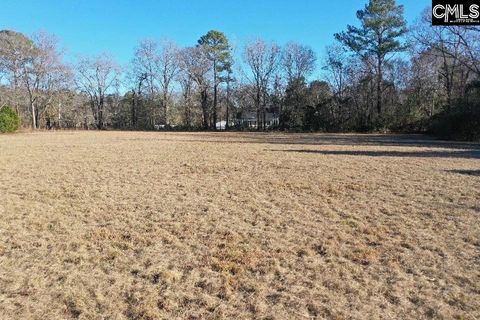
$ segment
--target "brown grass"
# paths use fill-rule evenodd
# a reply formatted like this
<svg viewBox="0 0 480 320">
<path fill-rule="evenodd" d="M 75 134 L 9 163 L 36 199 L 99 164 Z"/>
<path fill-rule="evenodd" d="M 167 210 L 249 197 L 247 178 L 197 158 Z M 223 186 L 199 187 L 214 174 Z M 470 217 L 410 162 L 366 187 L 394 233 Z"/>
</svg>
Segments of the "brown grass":
<svg viewBox="0 0 480 320">
<path fill-rule="evenodd" d="M 480 154 L 478 145 L 436 142 L 417 137 L 369 135 L 317 135 L 194 133 L 74 132 L 43 132 L 0 136 L 0 319 L 379 319 L 475 319 L 480 317 Z"/>
</svg>

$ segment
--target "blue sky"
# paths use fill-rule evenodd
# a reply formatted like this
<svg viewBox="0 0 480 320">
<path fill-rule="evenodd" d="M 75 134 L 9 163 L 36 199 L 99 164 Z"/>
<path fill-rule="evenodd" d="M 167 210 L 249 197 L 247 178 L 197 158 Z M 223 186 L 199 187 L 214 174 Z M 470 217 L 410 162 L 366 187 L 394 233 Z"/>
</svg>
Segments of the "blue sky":
<svg viewBox="0 0 480 320">
<path fill-rule="evenodd" d="M 247 40 L 259 37 L 283 44 L 291 40 L 310 45 L 321 58 L 326 46 L 334 42 L 333 34 L 345 29 L 347 24 L 353 24 L 357 22 L 355 14 L 357 10 L 364 7 L 366 1 L 340 0 L 333 1 L 311 0 L 199 0 L 195 1 L 177 0 L 166 1 L 102 0 L 0 0 L 0 29 L 11 29 L 29 34 L 41 28 L 60 37 L 62 46 L 66 48 L 70 56 L 78 54 L 93 55 L 104 51 L 111 54 L 122 64 L 128 63 L 139 40 L 149 37 L 156 39 L 167 38 L 175 40 L 180 46 L 194 45 L 199 37 L 209 30 L 214 29 L 225 32 L 232 43 L 238 47 L 238 52 Z M 406 18 L 409 23 L 414 21 L 431 2 L 423 0 L 397 0 L 398 4 L 404 4 Z"/>
</svg>

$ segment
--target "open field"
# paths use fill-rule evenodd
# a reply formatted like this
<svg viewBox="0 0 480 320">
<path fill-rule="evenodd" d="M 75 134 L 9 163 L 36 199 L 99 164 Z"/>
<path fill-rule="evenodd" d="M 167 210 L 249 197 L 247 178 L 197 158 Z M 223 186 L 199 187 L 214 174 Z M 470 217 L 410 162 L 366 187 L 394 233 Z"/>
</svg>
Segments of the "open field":
<svg viewBox="0 0 480 320">
<path fill-rule="evenodd" d="M 41 132 L 0 136 L 0 319 L 380 319 L 480 319 L 480 146 L 466 143 L 445 143 L 412 136 L 305 134 L 84 132 Z"/>
</svg>

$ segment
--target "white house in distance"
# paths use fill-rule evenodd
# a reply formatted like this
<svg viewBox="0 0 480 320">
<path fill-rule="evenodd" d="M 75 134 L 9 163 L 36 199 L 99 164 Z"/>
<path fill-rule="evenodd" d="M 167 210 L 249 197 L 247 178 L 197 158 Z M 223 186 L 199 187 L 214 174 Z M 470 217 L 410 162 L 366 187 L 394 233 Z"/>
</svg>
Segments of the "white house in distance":
<svg viewBox="0 0 480 320">
<path fill-rule="evenodd" d="M 216 123 L 216 129 L 219 130 L 225 130 L 226 128 L 226 121 L 220 121 Z M 232 122 L 230 122 L 230 125 L 232 125 Z"/>
<path fill-rule="evenodd" d="M 232 128 L 243 128 L 256 129 L 258 126 L 257 120 L 257 116 L 256 112 L 242 112 L 242 114 L 237 118 L 229 121 L 229 126 Z M 266 127 L 268 128 L 273 127 L 279 125 L 279 118 L 278 114 L 270 112 L 266 112 Z M 226 126 L 226 122 L 227 121 L 223 120 L 216 123 L 216 130 L 225 130 Z"/>
</svg>

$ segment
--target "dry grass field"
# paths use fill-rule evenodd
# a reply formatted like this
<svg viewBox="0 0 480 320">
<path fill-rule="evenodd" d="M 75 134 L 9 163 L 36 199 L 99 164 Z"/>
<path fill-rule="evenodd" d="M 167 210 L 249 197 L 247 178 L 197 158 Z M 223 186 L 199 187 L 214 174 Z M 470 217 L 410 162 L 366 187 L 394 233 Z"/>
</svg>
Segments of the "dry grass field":
<svg viewBox="0 0 480 320">
<path fill-rule="evenodd" d="M 0 135 L 0 319 L 480 319 L 480 146 L 466 143 L 447 143 L 414 136 L 307 134 L 85 132 L 40 132 Z"/>
</svg>

